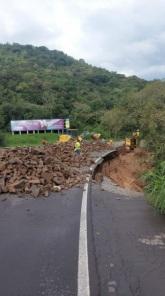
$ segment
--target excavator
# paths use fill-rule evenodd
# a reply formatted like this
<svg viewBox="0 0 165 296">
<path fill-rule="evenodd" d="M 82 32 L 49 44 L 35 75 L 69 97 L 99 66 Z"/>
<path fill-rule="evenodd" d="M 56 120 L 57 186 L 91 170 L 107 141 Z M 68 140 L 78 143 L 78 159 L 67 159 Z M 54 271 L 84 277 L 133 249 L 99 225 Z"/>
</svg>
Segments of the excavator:
<svg viewBox="0 0 165 296">
<path fill-rule="evenodd" d="M 125 141 L 125 148 L 127 151 L 134 150 L 137 146 L 137 141 L 140 135 L 140 132 L 138 128 L 137 130 L 133 132 L 131 137 L 130 138 L 126 138 Z"/>
</svg>

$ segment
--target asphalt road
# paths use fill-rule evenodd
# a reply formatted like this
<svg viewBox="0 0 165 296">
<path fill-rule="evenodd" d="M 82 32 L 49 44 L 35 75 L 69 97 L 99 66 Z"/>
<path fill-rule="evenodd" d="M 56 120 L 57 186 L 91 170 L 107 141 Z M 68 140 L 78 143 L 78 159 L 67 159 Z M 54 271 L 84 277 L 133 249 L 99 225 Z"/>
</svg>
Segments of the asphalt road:
<svg viewBox="0 0 165 296">
<path fill-rule="evenodd" d="M 57 193 L 46 199 L 43 198 L 33 199 L 10 198 L 4 202 L 0 201 L 0 296 L 72 296 L 77 294 L 77 270 L 78 252 L 79 230 L 82 190 L 77 188 L 64 193 Z"/>
<path fill-rule="evenodd" d="M 53 194 L 48 198 L 29 199 L 11 198 L 0 202 L 0 296 L 77 296 L 78 263 L 80 218 L 82 195 L 82 189 L 77 188 L 61 193 Z M 87 218 L 89 268 L 90 296 L 165 296 L 165 217 L 158 214 L 146 203 L 142 197 L 132 197 L 101 190 L 98 185 L 93 185 L 91 194 L 88 199 Z M 84 294 L 80 296 L 88 296 Z"/>
<path fill-rule="evenodd" d="M 158 215 L 146 202 L 142 197 L 136 197 L 132 198 L 122 195 L 100 190 L 96 184 L 93 188 L 91 200 L 90 199 L 93 230 L 93 243 L 97 267 L 97 273 L 98 285 L 94 293 L 92 290 L 92 296 L 107 296 L 111 295 L 116 296 L 165 296 L 165 216 Z M 91 274 L 93 272 L 91 268 Z"/>
</svg>

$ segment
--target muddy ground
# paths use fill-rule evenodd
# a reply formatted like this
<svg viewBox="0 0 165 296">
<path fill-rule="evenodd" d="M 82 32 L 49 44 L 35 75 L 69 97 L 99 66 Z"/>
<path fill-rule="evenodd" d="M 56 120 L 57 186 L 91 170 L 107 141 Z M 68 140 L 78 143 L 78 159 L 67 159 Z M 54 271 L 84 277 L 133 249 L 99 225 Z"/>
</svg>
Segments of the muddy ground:
<svg viewBox="0 0 165 296">
<path fill-rule="evenodd" d="M 144 180 L 142 177 L 145 172 L 152 169 L 152 157 L 150 153 L 145 150 L 140 148 L 136 148 L 135 150 L 130 152 L 122 151 L 117 158 L 115 158 L 112 160 L 104 163 L 102 167 L 102 175 L 107 177 L 109 178 L 118 185 L 123 188 L 136 191 L 138 192 L 142 192 L 144 188 L 145 185 Z"/>
</svg>

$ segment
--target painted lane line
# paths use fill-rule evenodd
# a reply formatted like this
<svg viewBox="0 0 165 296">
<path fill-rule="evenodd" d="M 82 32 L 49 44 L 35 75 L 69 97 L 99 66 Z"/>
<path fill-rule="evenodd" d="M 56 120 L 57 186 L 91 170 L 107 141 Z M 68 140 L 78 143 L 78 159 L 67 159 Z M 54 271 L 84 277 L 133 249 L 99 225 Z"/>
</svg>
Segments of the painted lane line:
<svg viewBox="0 0 165 296">
<path fill-rule="evenodd" d="M 79 249 L 78 268 L 78 291 L 77 295 L 80 296 L 90 296 L 89 277 L 88 257 L 87 235 L 87 203 L 88 197 L 89 181 L 89 177 L 84 187 L 84 189 L 82 199 L 81 213 L 80 220 L 80 225 L 79 244 Z"/>
</svg>

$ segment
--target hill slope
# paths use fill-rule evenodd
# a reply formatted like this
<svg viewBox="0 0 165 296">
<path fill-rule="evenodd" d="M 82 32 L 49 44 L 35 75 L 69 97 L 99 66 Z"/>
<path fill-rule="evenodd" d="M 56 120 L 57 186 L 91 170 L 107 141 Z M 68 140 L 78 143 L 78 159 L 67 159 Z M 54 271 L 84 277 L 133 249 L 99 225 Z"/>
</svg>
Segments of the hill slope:
<svg viewBox="0 0 165 296">
<path fill-rule="evenodd" d="M 99 68 L 90 66 L 82 60 L 78 61 L 57 50 L 49 50 L 45 47 L 35 47 L 30 45 L 8 44 L 1 45 L 0 46 L 0 111 L 1 115 L 0 124 L 1 128 L 6 128 L 11 119 L 29 119 L 61 117 L 70 116 L 73 123 L 77 126 L 95 125 L 100 121 L 100 117 L 103 112 L 112 108 L 118 101 L 129 93 L 143 89 L 146 83 L 145 81 L 134 76 L 128 78 L 122 75 Z"/>
</svg>

